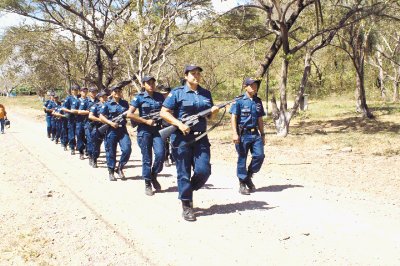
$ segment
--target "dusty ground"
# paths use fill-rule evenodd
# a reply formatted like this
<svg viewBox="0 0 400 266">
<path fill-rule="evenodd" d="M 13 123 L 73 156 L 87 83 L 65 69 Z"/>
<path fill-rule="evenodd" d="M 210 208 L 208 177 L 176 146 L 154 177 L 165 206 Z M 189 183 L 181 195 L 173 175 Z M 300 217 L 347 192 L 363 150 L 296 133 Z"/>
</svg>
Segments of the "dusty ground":
<svg viewBox="0 0 400 266">
<path fill-rule="evenodd" d="M 164 190 L 153 197 L 144 196 L 144 183 L 139 177 L 141 172 L 140 153 L 133 135 L 133 153 L 126 173 L 129 179 L 112 183 L 106 180 L 107 175 L 102 154 L 100 168 L 96 169 L 89 168 L 87 160 L 81 161 L 50 141 L 45 136 L 45 126 L 40 114 L 30 109 L 24 116 L 21 109 L 11 107 L 9 111 L 13 126 L 0 137 L 1 154 L 0 175 L 0 265 L 400 265 L 400 155 L 390 157 L 367 155 L 354 151 L 345 152 L 333 146 L 322 145 L 310 148 L 289 147 L 285 150 L 270 143 L 266 147 L 267 159 L 260 173 L 253 178 L 258 191 L 248 197 L 237 193 L 238 186 L 235 176 L 235 154 L 232 144 L 214 141 L 212 149 L 212 174 L 205 188 L 195 193 L 195 205 L 198 221 L 191 224 L 182 220 L 176 189 L 175 168 L 166 168 L 159 179 Z"/>
</svg>

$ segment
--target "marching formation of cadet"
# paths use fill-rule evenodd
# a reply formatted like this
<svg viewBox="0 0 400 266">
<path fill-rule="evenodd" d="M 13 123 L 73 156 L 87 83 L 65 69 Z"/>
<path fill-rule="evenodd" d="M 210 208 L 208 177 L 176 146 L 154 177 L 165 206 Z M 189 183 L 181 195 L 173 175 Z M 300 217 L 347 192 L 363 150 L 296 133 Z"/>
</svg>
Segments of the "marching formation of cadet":
<svg viewBox="0 0 400 266">
<path fill-rule="evenodd" d="M 248 195 L 256 190 L 252 180 L 253 174 L 259 171 L 264 160 L 265 133 L 263 127 L 263 118 L 265 114 L 261 99 L 256 96 L 261 81 L 248 77 L 243 83 L 244 93 L 226 104 L 214 105 L 211 92 L 200 86 L 202 68 L 195 65 L 187 65 L 184 70 L 184 78 L 182 85 L 173 89 L 162 87 L 157 89 L 154 76 L 144 76 L 141 81 L 143 90 L 136 95 L 130 103 L 123 99 L 122 90 L 118 87 L 111 87 L 111 96 L 105 91 L 98 92 L 96 87 L 85 88 L 78 85 L 71 86 L 71 93 L 62 103 L 53 92 L 43 106 L 46 115 L 47 137 L 57 144 L 60 142 L 65 151 L 70 150 L 73 156 L 77 150 L 82 161 L 87 155 L 90 167 L 97 168 L 101 145 L 104 141 L 109 181 L 116 181 L 115 172 L 121 180 L 126 180 L 123 169 L 129 160 L 132 151 L 130 138 L 127 128 L 127 118 L 131 119 L 132 126 L 137 126 L 137 141 L 142 157 L 142 175 L 145 185 L 145 195 L 152 196 L 161 190 L 161 185 L 157 179 L 164 166 L 176 165 L 177 174 L 178 196 L 182 204 L 182 217 L 188 221 L 195 221 L 196 217 L 193 208 L 193 193 L 204 186 L 211 174 L 210 156 L 211 158 L 210 144 L 207 133 L 207 121 L 214 118 L 220 109 L 233 102 L 230 109 L 233 134 L 232 139 L 238 154 L 237 169 L 237 176 L 239 180 L 239 194 Z M 250 150 L 252 162 L 246 167 L 247 157 Z M 121 155 L 117 163 L 117 145 L 121 149 Z"/>
</svg>

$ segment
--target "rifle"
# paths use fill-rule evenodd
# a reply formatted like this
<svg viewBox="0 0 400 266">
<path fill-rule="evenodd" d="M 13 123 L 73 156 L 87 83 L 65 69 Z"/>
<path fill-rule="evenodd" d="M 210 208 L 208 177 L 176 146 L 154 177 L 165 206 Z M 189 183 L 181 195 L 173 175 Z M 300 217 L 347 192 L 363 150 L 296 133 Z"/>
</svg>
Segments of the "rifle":
<svg viewBox="0 0 400 266">
<path fill-rule="evenodd" d="M 210 108 L 193 115 L 182 118 L 182 122 L 186 125 L 190 127 L 191 127 L 199 123 L 199 119 L 203 117 L 206 117 L 211 114 L 211 108 Z M 178 129 L 178 127 L 174 125 L 172 125 L 160 130 L 159 133 L 163 141 L 164 141 L 173 133 Z M 216 106 L 220 109 L 226 106 L 227 105 L 232 103 L 243 97 L 243 95 L 241 95 L 236 97 L 232 100 L 218 105 Z"/>
<path fill-rule="evenodd" d="M 160 110 L 151 110 L 150 113 L 145 116 L 142 117 L 143 119 L 150 120 L 150 119 L 154 121 L 154 126 L 156 126 L 161 125 L 162 119 L 160 116 Z M 132 119 L 131 120 L 131 124 L 134 129 L 138 124 L 140 124 Z"/>
<path fill-rule="evenodd" d="M 112 119 L 111 120 L 111 121 L 116 123 L 119 124 L 123 121 L 124 121 L 128 112 L 129 111 L 125 111 L 125 112 Z M 109 124 L 105 124 L 101 126 L 100 126 L 98 130 L 98 132 L 101 136 L 105 136 L 106 133 L 110 126 Z"/>
</svg>

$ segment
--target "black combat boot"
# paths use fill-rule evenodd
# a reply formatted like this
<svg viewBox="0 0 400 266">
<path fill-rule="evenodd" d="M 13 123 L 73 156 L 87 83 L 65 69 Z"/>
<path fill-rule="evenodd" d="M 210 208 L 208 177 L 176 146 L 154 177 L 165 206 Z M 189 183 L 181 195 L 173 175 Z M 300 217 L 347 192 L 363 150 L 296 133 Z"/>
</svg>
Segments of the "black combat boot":
<svg viewBox="0 0 400 266">
<path fill-rule="evenodd" d="M 64 148 L 64 151 L 67 151 L 68 150 L 67 146 L 62 147 Z"/>
<path fill-rule="evenodd" d="M 108 168 L 109 174 L 109 180 L 112 181 L 117 181 L 117 180 L 114 175 L 114 169 L 112 168 Z"/>
<path fill-rule="evenodd" d="M 239 192 L 240 194 L 245 195 L 250 195 L 250 193 L 247 187 L 246 188 L 246 183 L 244 181 L 240 181 Z"/>
<path fill-rule="evenodd" d="M 58 144 L 59 142 L 58 138 L 57 140 L 56 138 L 55 143 Z"/>
<path fill-rule="evenodd" d="M 84 160 L 85 158 L 84 157 L 84 153 L 80 153 L 80 160 Z"/>
<path fill-rule="evenodd" d="M 152 188 L 151 181 L 149 180 L 145 180 L 145 194 L 149 196 L 153 196 L 154 195 L 154 191 L 153 193 Z"/>
<path fill-rule="evenodd" d="M 152 178 L 151 182 L 154 188 L 157 192 L 161 190 L 161 186 L 160 184 L 157 180 L 157 174 L 152 173 L 154 174 L 150 175 L 152 176 Z"/>
<path fill-rule="evenodd" d="M 255 192 L 256 190 L 256 188 L 252 181 L 252 175 L 250 172 L 247 177 L 244 181 L 248 188 L 250 193 Z"/>
<path fill-rule="evenodd" d="M 92 167 L 95 168 L 99 167 L 97 165 L 97 160 L 95 159 L 93 159 L 92 163 Z"/>
<path fill-rule="evenodd" d="M 182 217 L 187 221 L 196 221 L 196 218 L 193 211 L 193 205 L 192 201 L 186 201 L 182 200 L 182 209 L 183 207 Z"/>
<path fill-rule="evenodd" d="M 126 179 L 126 178 L 123 172 L 122 168 L 118 167 L 117 169 L 117 173 L 118 175 L 121 179 L 121 180 L 125 181 Z"/>
</svg>

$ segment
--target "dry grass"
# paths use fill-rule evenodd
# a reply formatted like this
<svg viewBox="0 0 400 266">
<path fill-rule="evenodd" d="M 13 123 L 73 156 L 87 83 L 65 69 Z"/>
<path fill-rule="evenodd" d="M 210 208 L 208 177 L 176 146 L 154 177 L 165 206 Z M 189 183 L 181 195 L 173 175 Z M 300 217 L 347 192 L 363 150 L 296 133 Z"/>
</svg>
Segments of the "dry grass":
<svg viewBox="0 0 400 266">
<path fill-rule="evenodd" d="M 360 114 L 356 113 L 354 101 L 338 99 L 310 102 L 308 111 L 300 112 L 291 122 L 290 129 L 290 133 L 286 138 L 276 137 L 274 123 L 269 115 L 266 121 L 266 128 L 268 144 L 274 146 L 290 147 L 300 149 L 320 149 L 321 147 L 330 148 L 334 150 L 339 150 L 346 147 L 352 147 L 353 151 L 358 153 L 385 156 L 391 156 L 400 155 L 400 143 L 399 139 L 400 127 L 400 107 L 399 103 L 388 103 L 377 101 L 368 103 L 371 110 L 375 114 L 375 119 L 370 120 L 362 118 Z M 226 115 L 221 126 L 217 128 L 214 132 L 210 133 L 210 138 L 218 138 L 222 144 L 231 141 L 231 131 L 229 123 L 229 115 Z"/>
<path fill-rule="evenodd" d="M 383 156 L 395 156 L 400 154 L 400 143 L 399 139 L 400 127 L 400 103 L 389 103 L 380 101 L 368 102 L 370 108 L 376 117 L 372 120 L 364 119 L 359 114 L 355 112 L 355 106 L 354 101 L 339 96 L 331 99 L 310 102 L 308 110 L 300 113 L 291 121 L 290 130 L 290 134 L 285 138 L 277 137 L 272 119 L 269 115 L 266 120 L 266 130 L 268 144 L 274 146 L 291 147 L 295 147 L 299 149 L 318 149 L 324 146 L 329 146 L 335 150 L 339 150 L 345 147 L 352 147 L 352 150 L 359 153 Z M 22 106 L 38 110 L 42 110 L 42 103 L 38 100 L 37 96 L 24 96 L 10 98 L 0 97 L 0 102 L 6 106 Z M 220 143 L 231 143 L 231 133 L 229 110 L 227 106 L 227 111 L 222 121 L 221 125 L 209 134 L 210 138 Z"/>
</svg>

